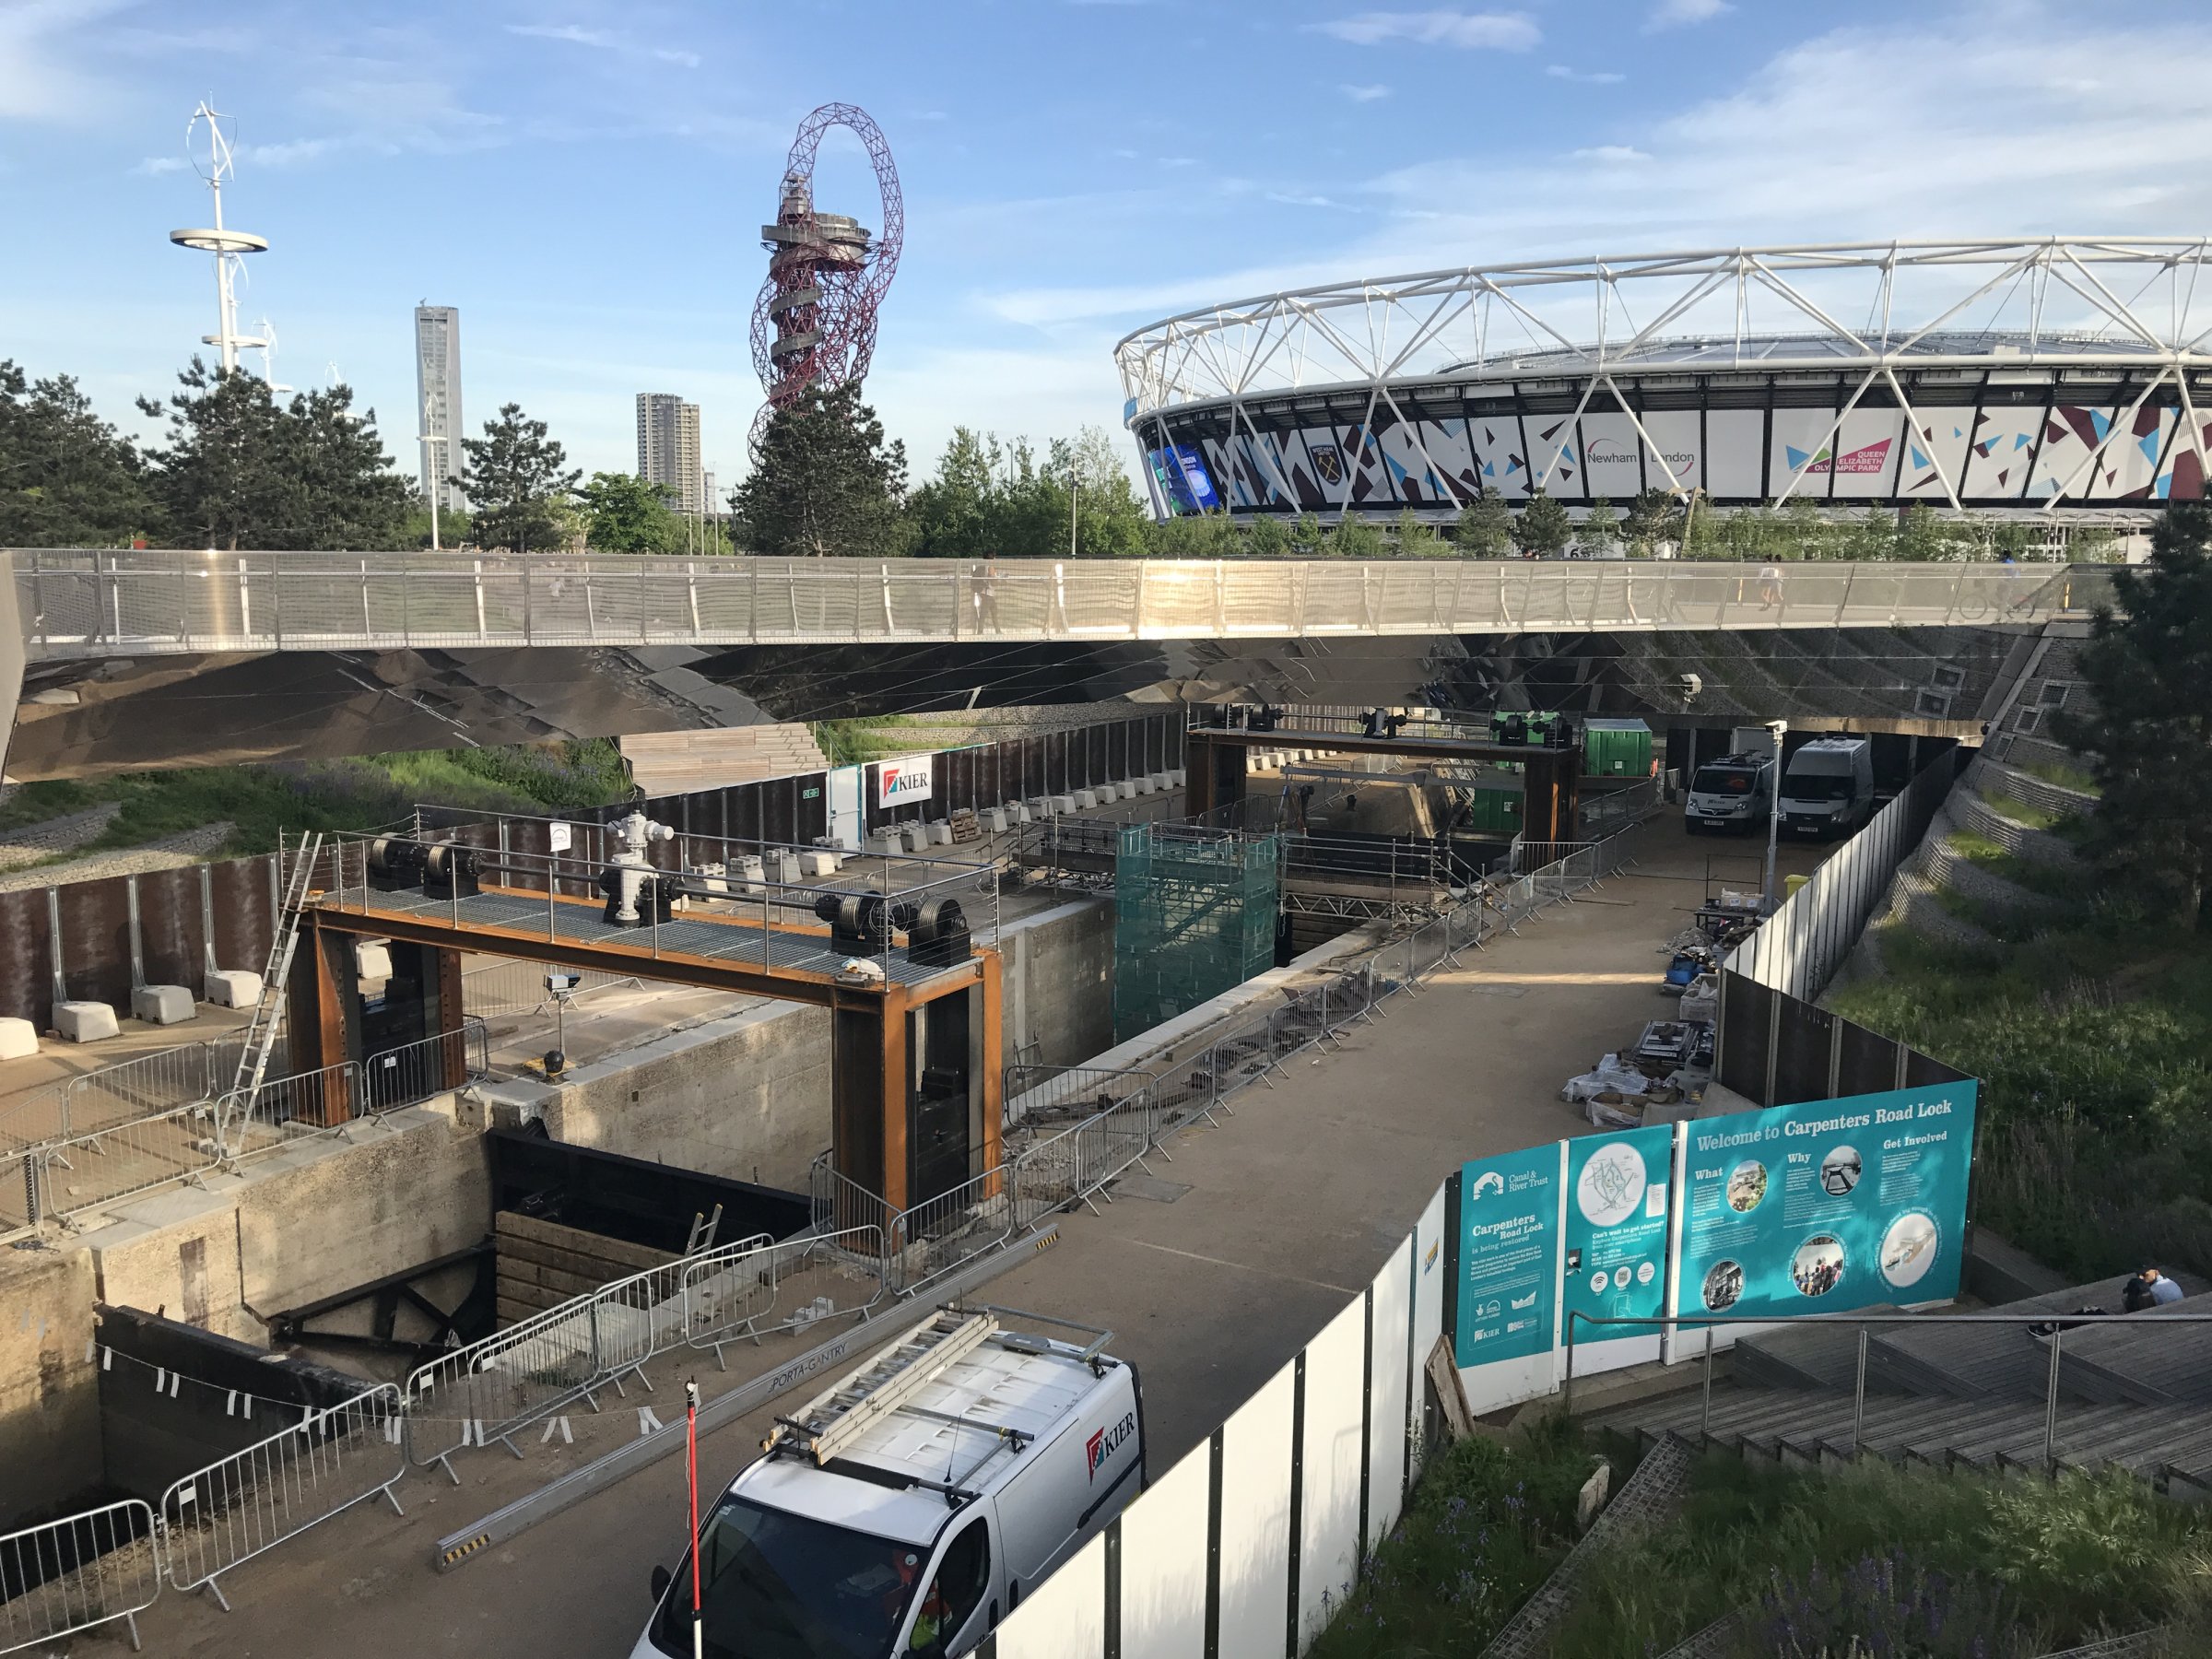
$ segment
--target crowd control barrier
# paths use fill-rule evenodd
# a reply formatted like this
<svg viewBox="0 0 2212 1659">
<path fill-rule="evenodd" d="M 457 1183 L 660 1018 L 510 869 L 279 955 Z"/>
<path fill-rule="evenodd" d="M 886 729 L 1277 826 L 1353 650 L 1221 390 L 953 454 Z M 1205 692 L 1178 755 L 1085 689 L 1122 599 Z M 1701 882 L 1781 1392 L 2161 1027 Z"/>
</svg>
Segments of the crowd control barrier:
<svg viewBox="0 0 2212 1659">
<path fill-rule="evenodd" d="M 227 1612 L 218 1576 L 355 1504 L 381 1496 L 404 1514 L 393 1488 L 408 1468 L 402 1435 L 402 1400 L 398 1387 L 385 1382 L 175 1481 L 162 1497 L 159 1512 L 164 1576 L 181 1593 L 204 1587 Z"/>
<path fill-rule="evenodd" d="M 160 1591 L 161 1570 L 151 1505 L 131 1499 L 0 1536 L 0 1654 L 21 1653 L 120 1618 L 127 1625 L 135 1652 L 141 1648 L 135 1615 L 152 1605 Z"/>
</svg>

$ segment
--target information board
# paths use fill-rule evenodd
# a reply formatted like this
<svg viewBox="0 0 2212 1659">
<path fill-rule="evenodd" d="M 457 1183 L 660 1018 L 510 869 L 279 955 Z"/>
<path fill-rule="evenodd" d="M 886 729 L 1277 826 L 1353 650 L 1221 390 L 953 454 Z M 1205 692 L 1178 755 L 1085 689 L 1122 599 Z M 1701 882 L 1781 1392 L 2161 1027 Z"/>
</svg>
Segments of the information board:
<svg viewBox="0 0 2212 1659">
<path fill-rule="evenodd" d="M 1686 1318 L 1707 1312 L 1784 1318 L 1890 1303 L 1911 1306 L 1950 1300 L 1958 1294 L 1963 1257 L 1964 1216 L 1971 1159 L 1977 1085 L 1966 1081 L 1806 1103 L 1690 1122 L 1684 1126 L 1681 1241 L 1676 1282 L 1676 1312 Z"/>
<path fill-rule="evenodd" d="M 1655 1317 L 1665 1312 L 1675 1127 L 1660 1125 L 1614 1134 L 1583 1136 L 1568 1141 L 1568 1158 L 1562 1340 L 1569 1316 Z M 1656 1348 L 1659 1327 L 1604 1327 L 1578 1322 L 1571 1335 L 1579 1355 L 1583 1346 L 1632 1340 Z"/>
<path fill-rule="evenodd" d="M 1513 1153 L 1466 1162 L 1462 1172 L 1455 1352 L 1461 1368 L 1549 1353 L 1555 1342 L 1561 1159 L 1559 1143 L 1552 1142 Z"/>
</svg>

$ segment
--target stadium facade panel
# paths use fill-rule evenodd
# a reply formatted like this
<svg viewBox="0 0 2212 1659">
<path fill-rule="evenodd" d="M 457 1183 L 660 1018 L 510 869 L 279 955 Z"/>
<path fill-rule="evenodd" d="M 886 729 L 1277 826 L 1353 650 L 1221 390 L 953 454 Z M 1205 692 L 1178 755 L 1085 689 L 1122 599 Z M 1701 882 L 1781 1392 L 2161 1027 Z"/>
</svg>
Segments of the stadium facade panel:
<svg viewBox="0 0 2212 1659">
<path fill-rule="evenodd" d="M 1520 502 L 1539 488 L 1569 505 L 1626 501 L 1648 488 L 1735 507 L 1807 500 L 1826 509 L 1908 506 L 2106 515 L 2206 495 L 2212 431 L 2212 282 L 2198 286 L 2206 243 L 2054 238 L 2028 242 L 1755 249 L 1440 273 L 1296 291 L 1184 314 L 1130 335 L 1116 353 L 1156 513 L 1225 509 L 1235 513 L 1453 512 L 1485 492 Z"/>
</svg>

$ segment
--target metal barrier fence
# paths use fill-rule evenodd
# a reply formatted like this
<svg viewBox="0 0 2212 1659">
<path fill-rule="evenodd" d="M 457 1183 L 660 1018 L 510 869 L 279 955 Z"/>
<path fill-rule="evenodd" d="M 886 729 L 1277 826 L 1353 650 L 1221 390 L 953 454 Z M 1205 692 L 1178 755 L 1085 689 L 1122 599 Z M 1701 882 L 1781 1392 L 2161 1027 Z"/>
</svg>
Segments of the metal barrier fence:
<svg viewBox="0 0 2212 1659">
<path fill-rule="evenodd" d="M 1019 1064 L 1003 1068 L 1002 1089 L 1005 1125 L 1044 1121 L 1070 1122 L 1101 1112 L 1135 1095 L 1150 1090 L 1155 1080 L 1149 1071 Z"/>
<path fill-rule="evenodd" d="M 685 1291 L 688 1271 L 702 1265 L 719 1267 L 771 1246 L 772 1237 L 761 1233 L 628 1276 L 443 1355 L 418 1368 L 407 1377 L 404 1394 L 409 1406 L 407 1456 L 418 1468 L 441 1465 L 458 1485 L 450 1454 L 465 1447 L 504 1442 L 518 1458 L 523 1454 L 511 1437 L 523 1428 L 582 1400 L 597 1408 L 596 1394 L 607 1386 L 622 1393 L 620 1379 L 688 1337 Z M 440 1408 L 435 1420 L 418 1415 L 427 1401 Z"/>
<path fill-rule="evenodd" d="M 1771 575 L 1743 565 L 1698 561 L 1300 560 L 894 560 L 383 553 L 21 550 L 0 557 L 12 565 L 32 660 L 209 652 L 725 643 L 1171 639 L 1618 629 L 1757 629 L 2044 622 L 2109 598 L 2107 578 L 2094 567 L 2062 567 L 2029 577 L 2003 563 L 1790 563 Z"/>
<path fill-rule="evenodd" d="M 120 1618 L 127 1624 L 135 1652 L 141 1647 L 135 1616 L 157 1600 L 162 1581 L 152 1507 L 142 1500 L 128 1500 L 0 1536 L 0 1654 L 18 1653 Z"/>
<path fill-rule="evenodd" d="M 1961 751 L 1951 750 L 1922 769 L 1905 788 L 1830 857 L 1754 932 L 1727 956 L 1723 966 L 1769 987 L 1808 1001 L 1818 995 L 1853 948 L 1867 922 L 1885 897 L 1899 866 L 1917 849 L 1957 779 Z"/>
<path fill-rule="evenodd" d="M 308 1073 L 266 1079 L 256 1088 L 233 1089 L 155 1113 L 6 1151 L 17 1178 L 0 1179 L 0 1230 L 59 1220 L 307 1138 L 340 1134 L 351 1121 L 378 1116 L 446 1091 L 449 1066 L 457 1054 L 466 1078 L 488 1074 L 488 1045 L 482 1021 L 465 1016 L 463 1028 L 382 1053 L 358 1065 L 350 1062 Z"/>
<path fill-rule="evenodd" d="M 544 984 L 549 969 L 544 963 L 500 958 L 463 971 L 463 1004 L 469 1014 L 486 1019 L 547 1012 L 553 1008 L 556 999 Z M 572 1004 L 598 992 L 642 986 L 643 982 L 633 976 L 616 975 L 594 970 L 571 970 L 578 982 L 567 998 Z"/>
<path fill-rule="evenodd" d="M 883 1236 L 878 1229 L 871 1226 L 828 1233 L 813 1233 L 778 1242 L 749 1255 L 719 1261 L 698 1258 L 685 1264 L 683 1281 L 684 1335 L 689 1347 L 712 1347 L 722 1365 L 725 1346 L 786 1329 L 799 1329 L 825 1320 L 865 1312 L 885 1295 Z"/>
<path fill-rule="evenodd" d="M 159 1052 L 90 1071 L 22 1101 L 0 1118 L 0 1148 L 20 1150 L 216 1099 L 234 1084 L 244 1042 L 241 1037 L 224 1037 Z M 281 1069 L 288 1047 L 280 1032 L 271 1063 Z"/>
<path fill-rule="evenodd" d="M 221 1574 L 357 1503 L 381 1496 L 404 1514 L 393 1489 L 408 1467 L 402 1437 L 403 1406 L 397 1387 L 383 1382 L 177 1481 L 166 1490 L 159 1507 L 164 1576 L 180 1592 L 206 1587 L 226 1612 L 229 1609 L 217 1581 Z"/>
</svg>

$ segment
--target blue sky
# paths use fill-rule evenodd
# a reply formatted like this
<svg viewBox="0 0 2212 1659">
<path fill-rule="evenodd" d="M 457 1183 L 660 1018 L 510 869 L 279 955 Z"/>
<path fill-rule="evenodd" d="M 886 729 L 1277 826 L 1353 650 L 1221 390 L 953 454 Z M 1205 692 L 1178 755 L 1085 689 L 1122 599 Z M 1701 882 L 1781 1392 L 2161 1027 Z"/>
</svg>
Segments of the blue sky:
<svg viewBox="0 0 2212 1659">
<path fill-rule="evenodd" d="M 794 125 L 818 102 L 859 102 L 888 132 L 906 185 L 908 243 L 884 316 L 870 395 L 924 469 L 956 422 L 1043 437 L 1120 417 L 1112 343 L 1135 325 L 1206 301 L 1343 277 L 1541 256 L 1809 239 L 2058 231 L 2193 234 L 2212 228 L 2212 80 L 2191 69 L 2212 43 L 2212 9 L 2201 5 L 1955 0 L 1810 6 L 1747 0 L 1532 0 L 1514 7 L 1364 8 L 1313 0 L 785 0 L 718 4 L 381 0 L 292 4 L 0 0 L 0 210 L 16 243 L 0 265 L 0 357 L 78 375 L 111 417 L 136 425 L 130 396 L 160 392 L 215 318 L 208 263 L 165 243 L 171 227 L 205 222 L 205 191 L 182 162 L 185 118 L 203 95 L 237 117 L 241 152 L 228 217 L 274 243 L 253 263 L 241 316 L 275 322 L 280 380 L 320 384 L 335 362 L 411 462 L 411 308 L 419 298 L 463 308 L 465 390 L 472 426 L 510 398 L 546 418 L 587 469 L 634 465 L 633 393 L 673 390 L 702 405 L 708 463 L 734 480 L 759 396 L 747 325 L 766 262 L 758 243 Z M 833 134 L 817 177 L 820 205 L 877 222 L 873 183 L 857 146 Z"/>
</svg>

